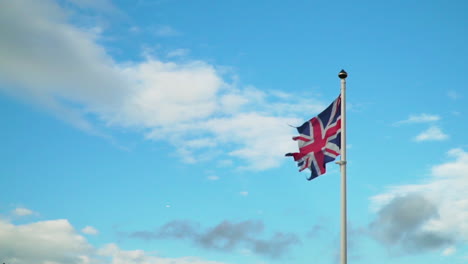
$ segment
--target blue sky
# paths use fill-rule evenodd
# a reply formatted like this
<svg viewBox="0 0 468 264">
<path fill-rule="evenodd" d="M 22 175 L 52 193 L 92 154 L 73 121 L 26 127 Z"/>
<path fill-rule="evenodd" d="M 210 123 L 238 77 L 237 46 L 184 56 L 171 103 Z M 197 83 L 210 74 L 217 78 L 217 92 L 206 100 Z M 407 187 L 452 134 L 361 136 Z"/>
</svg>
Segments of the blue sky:
<svg viewBox="0 0 468 264">
<path fill-rule="evenodd" d="M 444 263 L 462 264 L 468 262 L 468 160 L 466 82 L 468 47 L 468 4 L 464 1 L 294 1 L 215 1 L 139 0 L 134 1 L 84 0 L 2 0 L 0 6 L 0 116 L 2 120 L 0 158 L 0 261 L 9 264 L 122 264 L 213 264 L 338 263 L 340 222 L 340 178 L 338 165 L 328 164 L 327 173 L 310 182 L 284 154 L 297 150 L 294 128 L 319 113 L 339 95 L 339 70 L 348 71 L 347 91 L 349 263 L 435 264 Z"/>
</svg>

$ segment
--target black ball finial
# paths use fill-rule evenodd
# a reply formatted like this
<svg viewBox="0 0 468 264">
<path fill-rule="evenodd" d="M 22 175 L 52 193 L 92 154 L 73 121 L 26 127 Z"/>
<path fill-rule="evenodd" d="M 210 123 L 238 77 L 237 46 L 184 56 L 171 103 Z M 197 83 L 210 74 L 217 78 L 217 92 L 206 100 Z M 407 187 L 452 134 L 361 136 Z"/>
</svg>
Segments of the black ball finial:
<svg viewBox="0 0 468 264">
<path fill-rule="evenodd" d="M 347 78 L 348 75 L 347 72 L 342 69 L 339 73 L 338 76 L 340 79 L 344 79 Z"/>
</svg>

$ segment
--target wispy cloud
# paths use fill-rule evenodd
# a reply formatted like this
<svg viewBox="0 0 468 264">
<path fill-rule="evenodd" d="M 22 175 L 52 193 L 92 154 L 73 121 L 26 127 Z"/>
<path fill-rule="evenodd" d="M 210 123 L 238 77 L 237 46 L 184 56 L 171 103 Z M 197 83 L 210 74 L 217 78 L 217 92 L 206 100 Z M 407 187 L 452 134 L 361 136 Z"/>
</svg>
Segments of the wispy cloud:
<svg viewBox="0 0 468 264">
<path fill-rule="evenodd" d="M 220 179 L 219 176 L 213 175 L 211 175 L 206 178 L 211 181 L 216 181 Z"/>
<path fill-rule="evenodd" d="M 162 257 L 158 256 L 153 253 L 142 250 L 124 250 L 115 244 L 113 243 L 104 246 L 97 251 L 97 255 L 103 257 L 110 258 L 112 262 L 107 262 L 113 264 L 120 263 L 143 264 L 228 264 L 220 262 L 204 260 L 200 258 L 196 257 L 167 258 Z M 95 262 L 98 263 L 103 263 L 101 262 Z"/>
<path fill-rule="evenodd" d="M 99 233 L 98 230 L 91 226 L 88 226 L 84 227 L 81 231 L 82 233 L 90 235 L 95 235 Z"/>
<path fill-rule="evenodd" d="M 325 105 L 308 97 L 306 101 L 300 97 L 272 91 L 260 91 L 254 87 L 239 87 L 227 81 L 225 75 L 215 65 L 196 60 L 180 62 L 162 61 L 148 54 L 141 62 L 116 62 L 108 53 L 105 47 L 98 44 L 100 34 L 68 24 L 66 17 L 70 14 L 52 1 L 42 1 L 19 0 L 5 2 L 0 10 L 0 16 L 5 23 L 0 23 L 0 34 L 10 36 L 0 39 L 0 51 L 3 55 L 0 61 L 0 80 L 4 85 L 0 86 L 2 90 L 45 108 L 62 119 L 85 131 L 99 135 L 103 134 L 97 127 L 120 127 L 142 131 L 147 139 L 168 141 L 176 147 L 176 151 L 186 162 L 197 162 L 211 157 L 220 160 L 230 160 L 241 161 L 242 166 L 249 169 L 262 170 L 279 166 L 284 159 L 282 154 L 295 149 L 296 145 L 289 139 L 294 132 L 287 124 L 298 125 L 303 121 L 303 112 L 307 111 L 311 116 Z M 174 34 L 174 30 L 169 27 L 160 27 L 160 34 Z M 215 148 L 220 145 L 226 146 L 226 152 L 217 153 Z M 272 152 L 271 142 L 278 142 Z M 181 145 L 181 141 L 191 144 Z M 26 16 L 31 19 L 21 19 Z"/>
<path fill-rule="evenodd" d="M 139 33 L 143 30 L 139 27 L 137 26 L 133 26 L 129 28 L 129 32 L 136 33 L 134 34 Z"/>
<path fill-rule="evenodd" d="M 423 114 L 414 115 L 410 115 L 407 119 L 396 122 L 394 125 L 410 124 L 419 123 L 429 123 L 437 121 L 439 121 L 441 116 L 422 113 Z"/>
<path fill-rule="evenodd" d="M 190 50 L 186 49 L 177 49 L 173 50 L 169 52 L 168 52 L 166 56 L 169 58 L 178 57 L 182 57 L 188 55 L 190 52 Z"/>
<path fill-rule="evenodd" d="M 154 231 L 140 231 L 131 233 L 129 237 L 147 240 L 172 239 L 189 240 L 196 245 L 208 249 L 220 251 L 231 251 L 241 248 L 247 248 L 253 253 L 274 258 L 283 256 L 289 249 L 293 245 L 299 243 L 299 239 L 295 234 L 277 232 L 269 239 L 262 239 L 258 237 L 263 233 L 264 226 L 263 222 L 249 220 L 236 223 L 228 221 L 224 221 L 214 227 L 201 230 L 199 224 L 188 221 L 182 221 L 178 220 L 169 222 Z"/>
<path fill-rule="evenodd" d="M 452 247 L 449 247 L 444 250 L 443 249 L 442 255 L 444 256 L 448 256 L 452 255 L 457 251 L 455 247 L 451 246 Z"/>
<path fill-rule="evenodd" d="M 461 98 L 461 95 L 457 92 L 453 90 L 449 90 L 451 91 L 448 91 L 447 96 L 451 99 L 456 100 Z"/>
<path fill-rule="evenodd" d="M 440 127 L 434 124 L 442 118 L 440 116 L 436 115 L 427 114 L 423 113 L 418 115 L 410 115 L 407 119 L 394 123 L 395 126 L 406 124 L 415 124 L 430 123 L 431 125 L 429 128 L 423 131 L 419 134 L 412 139 L 417 142 L 430 141 L 442 141 L 447 139 L 450 137 L 444 133 Z"/>
<path fill-rule="evenodd" d="M 182 34 L 170 26 L 166 25 L 159 25 L 154 29 L 154 33 L 158 36 L 163 37 L 172 37 L 181 35 Z"/>
<path fill-rule="evenodd" d="M 417 142 L 428 141 L 441 141 L 445 140 L 449 138 L 449 136 L 442 131 L 439 127 L 435 126 L 432 126 L 418 135 L 413 139 Z"/>
<path fill-rule="evenodd" d="M 116 7 L 112 4 L 110 0 L 65 0 L 67 1 L 84 8 L 92 8 L 106 10 L 116 10 Z"/>
<path fill-rule="evenodd" d="M 17 208 L 13 210 L 13 214 L 16 216 L 26 216 L 34 214 L 35 213 L 31 210 L 26 208 L 20 207 Z"/>
</svg>

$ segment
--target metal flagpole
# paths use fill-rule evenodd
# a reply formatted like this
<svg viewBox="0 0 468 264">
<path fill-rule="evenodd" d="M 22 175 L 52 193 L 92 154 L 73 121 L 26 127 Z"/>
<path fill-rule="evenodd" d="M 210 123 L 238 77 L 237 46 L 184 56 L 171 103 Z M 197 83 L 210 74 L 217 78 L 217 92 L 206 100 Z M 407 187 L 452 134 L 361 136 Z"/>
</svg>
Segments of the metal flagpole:
<svg viewBox="0 0 468 264">
<path fill-rule="evenodd" d="M 341 174 L 341 260 L 340 264 L 347 264 L 347 202 L 346 195 L 347 197 L 346 176 L 346 162 L 347 164 L 346 155 L 346 82 L 347 74 L 345 70 L 341 70 L 338 75 L 341 80 L 341 161 L 337 162 L 340 166 Z"/>
</svg>

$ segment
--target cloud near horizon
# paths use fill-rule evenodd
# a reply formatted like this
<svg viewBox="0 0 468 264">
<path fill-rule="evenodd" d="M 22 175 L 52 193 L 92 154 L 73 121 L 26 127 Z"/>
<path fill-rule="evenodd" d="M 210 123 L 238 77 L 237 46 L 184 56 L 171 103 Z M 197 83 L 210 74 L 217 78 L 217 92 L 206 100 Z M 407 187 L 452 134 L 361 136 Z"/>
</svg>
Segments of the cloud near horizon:
<svg viewBox="0 0 468 264">
<path fill-rule="evenodd" d="M 219 251 L 224 251 L 231 252 L 243 248 L 247 248 L 253 253 L 273 258 L 283 257 L 293 245 L 300 243 L 298 236 L 294 234 L 278 232 L 274 233 L 271 238 L 267 239 L 260 238 L 264 228 L 263 222 L 250 220 L 238 222 L 224 221 L 213 227 L 202 230 L 199 224 L 189 221 L 179 220 L 175 220 L 169 222 L 153 231 L 138 231 L 128 234 L 128 237 L 146 240 L 176 239 L 181 240 L 189 240 L 195 245 L 204 248 Z"/>
<path fill-rule="evenodd" d="M 81 259 L 91 253 L 92 248 L 82 236 L 78 235 L 74 229 L 67 220 L 60 219 L 58 220 L 42 221 L 23 225 L 15 225 L 0 219 L 0 259 L 6 263 L 28 264 L 37 263 L 68 263 L 72 264 L 79 263 L 84 263 Z"/>
<path fill-rule="evenodd" d="M 468 188 L 468 153 L 461 149 L 452 149 L 447 153 L 451 160 L 431 168 L 430 177 L 422 183 L 417 184 L 394 186 L 387 191 L 371 198 L 372 205 L 377 214 L 376 219 L 369 225 L 373 237 L 390 248 L 402 252 L 420 252 L 432 250 L 441 250 L 442 253 L 455 252 L 457 245 L 465 245 L 468 241 L 468 198 L 465 193 Z"/>
<path fill-rule="evenodd" d="M 0 258 L 2 262 L 16 264 L 30 264 L 43 263 L 66 264 L 116 264 L 120 263 L 131 264 L 227 264 L 225 263 L 205 260 L 195 257 L 168 258 L 155 255 L 143 250 L 124 250 L 114 243 L 107 244 L 99 248 L 96 248 L 89 244 L 85 237 L 79 234 L 75 228 L 65 219 L 51 220 L 35 222 L 21 225 L 16 225 L 5 220 L 0 219 Z"/>
<path fill-rule="evenodd" d="M 220 156 L 212 149 L 221 144 L 231 147 L 223 159 L 239 159 L 247 169 L 262 170 L 279 166 L 283 160 L 283 154 L 297 148 L 294 142 L 289 140 L 294 132 L 287 124 L 300 125 L 305 117 L 298 117 L 305 111 L 312 114 L 321 110 L 325 104 L 311 99 L 305 100 L 294 96 L 274 91 L 260 91 L 253 86 L 239 87 L 229 82 L 225 72 L 214 65 L 198 60 L 186 60 L 182 62 L 163 61 L 148 53 L 140 61 L 117 61 L 111 57 L 104 46 L 99 44 L 100 31 L 77 27 L 69 22 L 69 12 L 52 0 L 36 1 L 28 0 L 6 1 L 0 11 L 0 35 L 5 36 L 0 39 L 0 91 L 20 98 L 46 109 L 58 117 L 85 131 L 98 135 L 107 135 L 102 129 L 121 128 L 143 132 L 146 139 L 170 141 L 176 148 L 176 152 L 186 162 L 196 162 L 210 156 Z M 271 142 L 278 142 L 273 152 Z M 29 78 L 23 78 L 26 71 Z M 180 141 L 188 143 L 181 146 Z"/>
</svg>

